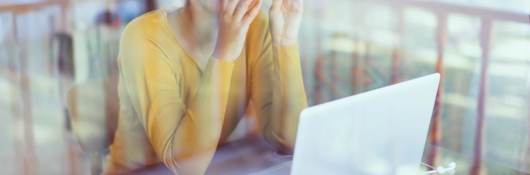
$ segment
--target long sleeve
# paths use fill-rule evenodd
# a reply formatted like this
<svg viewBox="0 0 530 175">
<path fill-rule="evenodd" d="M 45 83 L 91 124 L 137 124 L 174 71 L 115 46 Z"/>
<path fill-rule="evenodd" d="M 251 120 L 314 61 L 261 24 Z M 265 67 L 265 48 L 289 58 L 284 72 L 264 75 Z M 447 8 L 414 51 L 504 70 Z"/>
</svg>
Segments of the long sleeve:
<svg viewBox="0 0 530 175">
<path fill-rule="evenodd" d="M 298 45 L 278 46 L 272 44 L 271 39 L 270 32 L 261 32 L 265 34 L 254 38 L 255 40 L 259 39 L 261 44 L 252 49 L 261 50 L 259 54 L 256 55 L 257 59 L 252 68 L 251 87 L 251 97 L 258 116 L 264 137 L 271 143 L 279 149 L 286 152 L 290 152 L 294 145 L 300 112 L 307 106 L 306 94 L 305 93 L 301 68 L 301 64 Z M 260 26 L 261 29 L 268 30 L 268 26 Z"/>
<path fill-rule="evenodd" d="M 131 109 L 130 115 L 134 115 L 140 122 L 154 151 L 159 159 L 176 174 L 203 174 L 213 156 L 220 136 L 228 95 L 230 78 L 232 74 L 233 62 L 227 62 L 211 58 L 199 82 L 198 88 L 194 96 L 185 98 L 183 90 L 184 86 L 183 74 L 178 65 L 170 60 L 158 44 L 149 38 L 145 31 L 139 26 L 126 28 L 122 37 L 119 56 L 120 76 L 119 87 L 121 104 L 128 105 L 121 108 Z"/>
</svg>

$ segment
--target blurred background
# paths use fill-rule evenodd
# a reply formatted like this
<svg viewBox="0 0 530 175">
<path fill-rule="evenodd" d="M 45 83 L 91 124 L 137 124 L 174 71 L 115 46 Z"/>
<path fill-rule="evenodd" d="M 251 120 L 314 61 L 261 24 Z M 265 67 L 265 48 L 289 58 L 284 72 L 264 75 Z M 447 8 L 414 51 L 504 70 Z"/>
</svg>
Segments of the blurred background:
<svg viewBox="0 0 530 175">
<path fill-rule="evenodd" d="M 301 46 L 304 78 L 310 104 L 314 105 L 439 71 L 443 76 L 424 154 L 424 162 L 433 165 L 443 165 L 453 161 L 457 163 L 457 174 L 530 175 L 530 0 L 305 0 L 306 7 L 301 39 Z M 1 174 L 91 174 L 104 154 L 97 152 L 110 144 L 115 127 L 117 103 L 115 89 L 116 75 L 116 59 L 121 30 L 132 18 L 152 10 L 177 8 L 183 3 L 178 0 L 0 0 L 0 150 Z M 250 115 L 237 134 L 243 137 L 256 132 Z"/>
</svg>

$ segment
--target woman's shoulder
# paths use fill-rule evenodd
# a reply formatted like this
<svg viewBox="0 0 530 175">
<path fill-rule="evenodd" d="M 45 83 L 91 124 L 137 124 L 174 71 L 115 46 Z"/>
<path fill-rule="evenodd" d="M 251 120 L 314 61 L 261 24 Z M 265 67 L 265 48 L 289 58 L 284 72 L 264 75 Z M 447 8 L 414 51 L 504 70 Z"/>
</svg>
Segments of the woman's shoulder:
<svg viewBox="0 0 530 175">
<path fill-rule="evenodd" d="M 123 30 L 122 36 L 133 35 L 143 35 L 152 34 L 160 32 L 163 27 L 164 23 L 163 24 L 164 18 L 164 11 L 162 10 L 155 10 L 150 12 L 149 12 L 139 16 L 135 18 L 126 25 Z"/>
</svg>

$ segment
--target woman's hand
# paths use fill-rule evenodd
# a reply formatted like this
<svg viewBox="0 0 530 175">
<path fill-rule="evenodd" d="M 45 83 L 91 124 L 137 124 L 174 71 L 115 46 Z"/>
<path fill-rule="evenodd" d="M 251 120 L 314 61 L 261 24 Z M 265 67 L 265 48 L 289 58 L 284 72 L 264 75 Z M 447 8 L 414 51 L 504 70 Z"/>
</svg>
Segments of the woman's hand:
<svg viewBox="0 0 530 175">
<path fill-rule="evenodd" d="M 214 58 L 222 59 L 232 61 L 237 59 L 240 55 L 244 46 L 245 39 L 251 22 L 252 22 L 259 12 L 262 0 L 222 0 L 222 3 L 219 12 L 218 16 L 219 28 L 217 41 L 213 55 Z M 254 1 L 258 1 L 257 3 L 253 3 Z"/>
<path fill-rule="evenodd" d="M 298 35 L 301 22 L 303 14 L 303 0 L 273 0 L 272 8 L 271 6 L 270 11 L 270 24 L 272 36 L 273 43 L 279 45 L 288 45 L 293 44 L 298 42 Z"/>
</svg>

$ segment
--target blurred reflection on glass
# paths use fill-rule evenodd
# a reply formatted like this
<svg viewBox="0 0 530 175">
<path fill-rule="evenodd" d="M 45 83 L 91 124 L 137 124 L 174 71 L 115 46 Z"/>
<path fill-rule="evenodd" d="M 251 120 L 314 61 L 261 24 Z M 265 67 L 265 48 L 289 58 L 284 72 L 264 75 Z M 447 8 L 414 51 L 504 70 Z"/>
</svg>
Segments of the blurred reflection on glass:
<svg viewBox="0 0 530 175">
<path fill-rule="evenodd" d="M 422 1 L 306 0 L 306 10 L 300 38 L 304 80 L 310 105 L 314 105 L 395 83 L 437 71 L 443 72 L 444 77 L 432 131 L 424 155 L 424 161 L 440 166 L 452 161 L 457 163 L 457 174 L 530 174 L 530 24 L 528 20 L 530 1 L 522 0 L 492 1 L 448 0 Z M 100 172 L 103 157 L 108 153 L 107 148 L 113 140 L 119 101 L 116 93 L 118 44 L 123 27 L 132 19 L 151 8 L 155 1 L 131 0 L 91 1 L 54 1 L 48 0 L 26 1 L 9 0 L 0 2 L 0 118 L 0 159 L 4 163 L 0 174 L 90 174 Z M 248 172 L 290 159 L 267 151 L 268 147 L 255 139 L 259 135 L 253 111 L 248 111 L 248 119 L 240 123 L 235 139 L 221 149 L 210 165 L 210 172 Z M 176 8 L 181 0 L 157 0 L 158 8 Z"/>
</svg>

